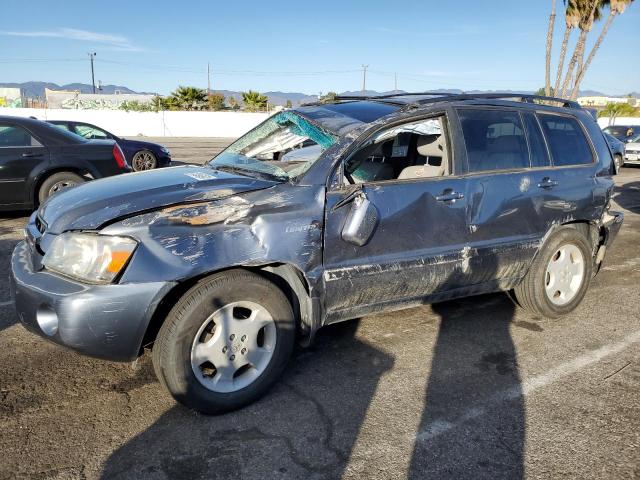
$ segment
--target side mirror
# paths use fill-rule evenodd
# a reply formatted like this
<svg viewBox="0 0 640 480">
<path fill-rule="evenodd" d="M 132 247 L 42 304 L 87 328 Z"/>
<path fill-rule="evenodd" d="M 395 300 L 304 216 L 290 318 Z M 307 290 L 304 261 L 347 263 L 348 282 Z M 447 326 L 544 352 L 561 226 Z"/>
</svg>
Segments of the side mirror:
<svg viewBox="0 0 640 480">
<path fill-rule="evenodd" d="M 356 194 L 353 199 L 350 209 L 345 219 L 341 234 L 342 239 L 347 242 L 359 246 L 363 246 L 367 244 L 374 232 L 379 222 L 379 215 L 376 207 L 368 199 L 364 191 L 360 190 Z"/>
</svg>

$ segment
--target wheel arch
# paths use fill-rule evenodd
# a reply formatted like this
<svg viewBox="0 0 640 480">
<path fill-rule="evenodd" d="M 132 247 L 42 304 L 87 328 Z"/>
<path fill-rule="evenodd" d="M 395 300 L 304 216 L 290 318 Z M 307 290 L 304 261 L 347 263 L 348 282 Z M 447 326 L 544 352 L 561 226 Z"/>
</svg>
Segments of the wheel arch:
<svg viewBox="0 0 640 480">
<path fill-rule="evenodd" d="M 56 166 L 39 173 L 32 183 L 30 194 L 34 206 L 39 206 L 39 201 L 38 196 L 39 190 L 42 185 L 48 178 L 57 173 L 68 172 L 76 174 L 82 177 L 91 177 L 91 179 L 95 179 L 93 172 L 85 168 L 74 166 Z"/>
<path fill-rule="evenodd" d="M 151 346 L 154 342 L 162 325 L 171 309 L 184 294 L 197 283 L 214 274 L 232 270 L 245 270 L 258 274 L 273 283 L 284 293 L 291 304 L 296 320 L 300 343 L 307 345 L 311 342 L 319 324 L 317 303 L 311 300 L 309 282 L 301 271 L 295 266 L 284 263 L 270 263 L 257 266 L 235 266 L 206 272 L 178 283 L 162 298 L 155 310 L 146 328 L 140 347 L 140 354 L 145 347 Z"/>
</svg>

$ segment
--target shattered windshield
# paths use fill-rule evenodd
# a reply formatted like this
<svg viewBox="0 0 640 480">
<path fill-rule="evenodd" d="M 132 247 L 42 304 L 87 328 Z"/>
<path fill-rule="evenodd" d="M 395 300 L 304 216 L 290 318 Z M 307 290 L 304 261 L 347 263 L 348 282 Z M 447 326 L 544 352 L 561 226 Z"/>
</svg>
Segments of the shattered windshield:
<svg viewBox="0 0 640 480">
<path fill-rule="evenodd" d="M 269 178 L 286 181 L 303 173 L 319 158 L 322 152 L 336 143 L 337 137 L 325 131 L 301 116 L 291 111 L 285 111 L 275 115 L 237 140 L 208 163 L 212 168 L 252 176 Z"/>
</svg>

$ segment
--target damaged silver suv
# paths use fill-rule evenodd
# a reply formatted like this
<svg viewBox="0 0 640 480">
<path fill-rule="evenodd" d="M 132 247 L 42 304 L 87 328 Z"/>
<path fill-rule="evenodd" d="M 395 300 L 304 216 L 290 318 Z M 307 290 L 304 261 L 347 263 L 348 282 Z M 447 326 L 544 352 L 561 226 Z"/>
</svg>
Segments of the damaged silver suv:
<svg viewBox="0 0 640 480">
<path fill-rule="evenodd" d="M 623 220 L 622 213 L 608 211 L 613 188 L 612 156 L 602 132 L 590 115 L 573 102 L 550 98 L 507 94 L 459 95 L 426 93 L 364 98 L 337 98 L 334 103 L 310 105 L 278 113 L 236 141 L 205 166 L 186 166 L 145 172 L 87 183 L 52 198 L 30 217 L 25 237 L 11 257 L 16 310 L 22 323 L 38 335 L 87 355 L 122 361 L 133 360 L 150 346 L 157 377 L 177 401 L 204 413 L 218 413 L 243 406 L 261 397 L 283 372 L 296 341 L 307 345 L 321 326 L 368 314 L 481 293 L 512 290 L 522 307 L 545 317 L 557 317 L 577 308 Z"/>
</svg>

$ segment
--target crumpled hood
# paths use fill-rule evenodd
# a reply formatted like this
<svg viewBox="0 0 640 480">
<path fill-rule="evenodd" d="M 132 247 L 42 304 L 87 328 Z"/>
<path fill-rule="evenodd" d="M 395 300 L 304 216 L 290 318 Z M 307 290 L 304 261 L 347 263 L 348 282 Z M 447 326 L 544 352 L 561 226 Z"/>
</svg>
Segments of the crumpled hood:
<svg viewBox="0 0 640 480">
<path fill-rule="evenodd" d="M 56 195 L 47 201 L 40 209 L 39 216 L 46 224 L 49 233 L 57 234 L 69 230 L 87 230 L 96 229 L 107 223 L 119 218 L 172 205 L 217 199 L 245 192 L 267 188 L 277 183 L 218 171 L 207 167 L 181 166 L 116 176 L 89 182 Z"/>
</svg>

